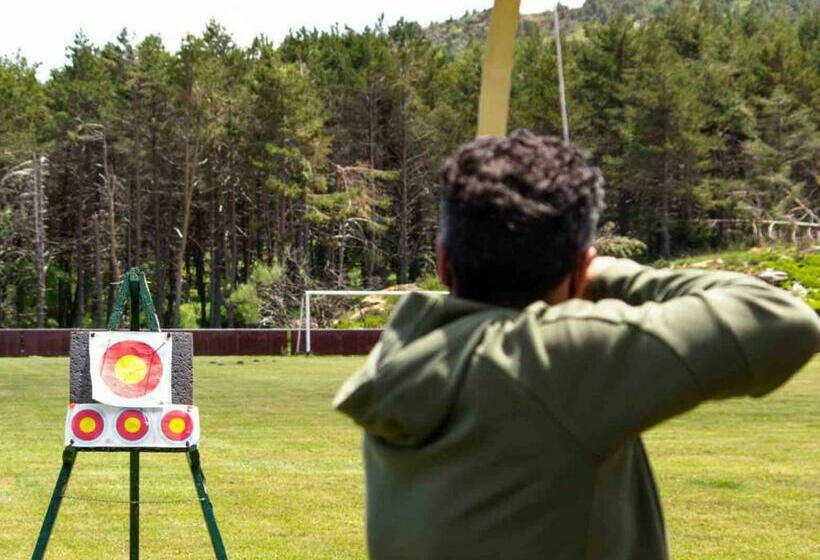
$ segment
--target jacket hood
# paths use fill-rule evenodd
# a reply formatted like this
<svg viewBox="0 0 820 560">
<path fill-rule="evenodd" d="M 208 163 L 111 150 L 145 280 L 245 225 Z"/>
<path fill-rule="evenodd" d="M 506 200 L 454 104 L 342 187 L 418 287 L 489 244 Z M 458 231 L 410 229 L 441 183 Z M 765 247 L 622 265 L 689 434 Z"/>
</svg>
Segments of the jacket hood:
<svg viewBox="0 0 820 560">
<path fill-rule="evenodd" d="M 407 296 L 399 305 L 387 325 L 380 341 L 371 353 L 365 366 L 343 384 L 333 402 L 335 408 L 350 417 L 370 433 L 395 445 L 408 446 L 419 445 L 432 436 L 445 420 L 458 394 L 462 379 L 474 349 L 481 340 L 485 325 L 499 314 L 500 308 L 444 295 L 414 293 Z"/>
</svg>

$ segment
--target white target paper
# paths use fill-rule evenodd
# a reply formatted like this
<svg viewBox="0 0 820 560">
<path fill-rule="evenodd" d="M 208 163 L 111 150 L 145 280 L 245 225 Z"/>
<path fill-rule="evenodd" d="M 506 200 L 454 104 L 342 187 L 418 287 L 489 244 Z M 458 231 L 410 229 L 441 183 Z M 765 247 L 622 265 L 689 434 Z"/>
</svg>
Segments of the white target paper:
<svg viewBox="0 0 820 560">
<path fill-rule="evenodd" d="M 172 404 L 172 339 L 168 333 L 115 331 L 93 333 L 89 340 L 89 363 L 93 399 L 107 405 L 123 407 L 157 407 Z"/>
<path fill-rule="evenodd" d="M 65 444 L 85 448 L 184 448 L 198 443 L 200 439 L 200 429 L 198 407 L 189 405 L 174 405 L 157 408 L 121 408 L 98 404 L 71 404 L 68 409 L 65 427 Z"/>
</svg>

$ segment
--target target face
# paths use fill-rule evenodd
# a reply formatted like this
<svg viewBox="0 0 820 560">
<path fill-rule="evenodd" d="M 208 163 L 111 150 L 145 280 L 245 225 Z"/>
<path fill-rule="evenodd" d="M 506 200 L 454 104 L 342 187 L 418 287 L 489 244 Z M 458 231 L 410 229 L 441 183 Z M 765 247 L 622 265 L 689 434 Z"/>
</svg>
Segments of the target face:
<svg viewBox="0 0 820 560">
<path fill-rule="evenodd" d="M 116 425 L 116 432 L 119 437 L 130 443 L 137 442 L 143 439 L 147 435 L 149 428 L 149 421 L 145 414 L 139 410 L 133 409 L 123 411 L 117 416 Z"/>
<path fill-rule="evenodd" d="M 181 442 L 187 440 L 191 435 L 194 429 L 194 421 L 191 415 L 187 411 L 181 410 L 173 410 L 164 414 L 161 421 L 161 431 L 164 437 L 169 440 L 175 442 Z"/>
<path fill-rule="evenodd" d="M 93 333 L 89 340 L 89 362 L 93 399 L 99 403 L 126 408 L 158 407 L 171 404 L 172 400 L 171 380 L 172 376 L 172 338 L 166 333 L 116 332 Z"/>
<path fill-rule="evenodd" d="M 86 442 L 90 442 L 99 438 L 103 431 L 105 424 L 103 417 L 96 409 L 85 409 L 76 413 L 71 420 L 71 436 L 81 441 Z"/>
<path fill-rule="evenodd" d="M 156 389 L 163 375 L 163 368 L 162 363 L 155 350 L 146 343 L 138 341 L 123 341 L 110 346 L 106 351 L 103 357 L 101 376 L 106 385 L 114 394 L 126 398 L 134 398 L 144 396 Z"/>
<path fill-rule="evenodd" d="M 124 408 L 98 404 L 69 404 L 65 424 L 65 444 L 81 448 L 103 448 L 107 449 L 126 448 L 150 448 L 155 449 L 184 448 L 190 445 L 197 445 L 200 439 L 199 414 L 197 406 L 188 405 L 172 405 L 154 408 Z"/>
</svg>

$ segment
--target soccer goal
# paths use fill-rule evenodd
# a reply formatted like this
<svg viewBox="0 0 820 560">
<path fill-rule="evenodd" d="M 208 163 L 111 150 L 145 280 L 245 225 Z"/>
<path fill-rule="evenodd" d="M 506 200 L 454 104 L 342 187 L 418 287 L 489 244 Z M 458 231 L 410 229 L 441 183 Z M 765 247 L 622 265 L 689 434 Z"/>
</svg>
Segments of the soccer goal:
<svg viewBox="0 0 820 560">
<path fill-rule="evenodd" d="M 331 297 L 352 298 L 372 296 L 399 297 L 416 292 L 436 294 L 446 294 L 449 292 L 443 291 L 417 290 L 410 291 L 403 290 L 305 290 L 301 305 L 300 314 L 299 329 L 297 334 L 296 353 L 299 353 L 302 347 L 301 342 L 302 331 L 304 330 L 305 336 L 305 341 L 304 350 L 305 354 L 311 354 L 312 349 L 311 344 L 311 301 L 317 297 Z"/>
</svg>

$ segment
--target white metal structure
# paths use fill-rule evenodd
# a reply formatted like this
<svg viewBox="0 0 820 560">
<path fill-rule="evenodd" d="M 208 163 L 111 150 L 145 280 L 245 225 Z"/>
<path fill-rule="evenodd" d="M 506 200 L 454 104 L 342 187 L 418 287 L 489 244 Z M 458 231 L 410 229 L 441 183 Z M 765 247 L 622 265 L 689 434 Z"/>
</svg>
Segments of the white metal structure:
<svg viewBox="0 0 820 560">
<path fill-rule="evenodd" d="M 302 309 L 300 313 L 300 327 L 297 336 L 296 352 L 300 347 L 302 327 L 305 331 L 305 353 L 310 354 L 312 349 L 311 346 L 311 298 L 315 296 L 330 296 L 351 297 L 374 296 L 402 296 L 415 292 L 413 291 L 373 290 L 307 290 L 302 301 Z M 443 291 L 416 290 L 421 293 L 446 294 L 449 292 Z"/>
<path fill-rule="evenodd" d="M 554 30 L 556 46 L 558 78 L 559 80 L 559 96 L 562 120 L 563 138 L 566 143 L 570 142 L 567 106 L 565 88 L 565 84 L 563 66 L 563 61 L 561 45 L 560 26 L 560 15 L 559 17 L 560 2 L 556 4 L 553 11 L 554 15 Z"/>
</svg>

